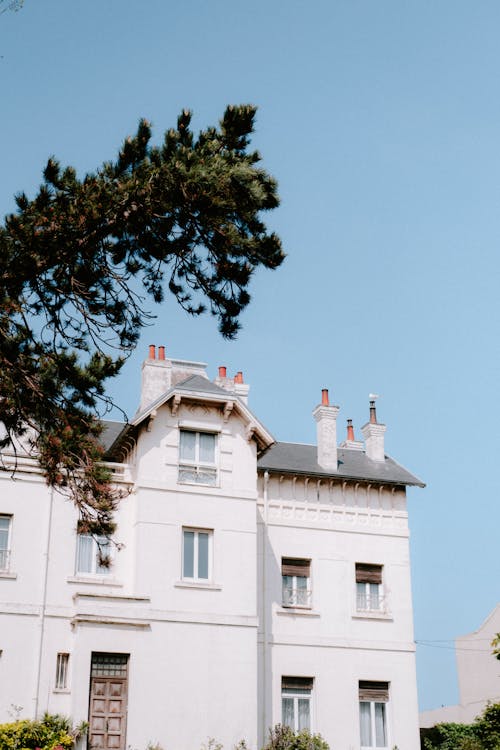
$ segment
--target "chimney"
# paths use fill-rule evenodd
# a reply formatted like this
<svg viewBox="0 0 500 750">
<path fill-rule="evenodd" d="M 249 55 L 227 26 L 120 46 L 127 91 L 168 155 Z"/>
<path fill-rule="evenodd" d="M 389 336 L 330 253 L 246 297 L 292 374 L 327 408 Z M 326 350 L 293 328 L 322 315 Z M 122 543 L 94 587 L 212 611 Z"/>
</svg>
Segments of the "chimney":
<svg viewBox="0 0 500 750">
<path fill-rule="evenodd" d="M 382 462 L 385 460 L 384 439 L 384 435 L 386 430 L 386 426 L 377 422 L 375 401 L 378 396 L 374 394 L 370 394 L 370 409 L 369 422 L 364 425 L 361 429 L 366 445 L 366 453 L 367 457 L 374 461 Z"/>
<path fill-rule="evenodd" d="M 141 412 L 153 403 L 179 382 L 185 380 L 191 376 L 196 375 L 206 378 L 205 363 L 195 362 L 165 358 L 165 346 L 150 345 L 147 359 L 142 364 L 142 380 L 140 405 L 138 411 Z M 158 357 L 155 355 L 158 349 Z"/>
<path fill-rule="evenodd" d="M 313 414 L 315 420 L 317 424 L 317 460 L 319 465 L 323 468 L 329 471 L 337 471 L 338 467 L 337 462 L 337 450 L 336 421 L 339 410 L 338 406 L 330 405 L 329 401 L 328 390 L 323 388 L 321 403 L 314 409 Z"/>
<path fill-rule="evenodd" d="M 224 366 L 219 366 L 218 371 L 218 376 L 215 378 L 214 383 L 221 388 L 238 396 L 246 405 L 248 402 L 248 395 L 250 388 L 249 384 L 245 384 L 242 371 L 238 371 L 233 378 L 227 376 L 227 368 Z"/>
<path fill-rule="evenodd" d="M 347 435 L 346 440 L 340 443 L 340 447 L 363 451 L 364 447 L 363 442 L 355 439 L 354 428 L 352 423 L 352 419 L 347 419 Z"/>
</svg>

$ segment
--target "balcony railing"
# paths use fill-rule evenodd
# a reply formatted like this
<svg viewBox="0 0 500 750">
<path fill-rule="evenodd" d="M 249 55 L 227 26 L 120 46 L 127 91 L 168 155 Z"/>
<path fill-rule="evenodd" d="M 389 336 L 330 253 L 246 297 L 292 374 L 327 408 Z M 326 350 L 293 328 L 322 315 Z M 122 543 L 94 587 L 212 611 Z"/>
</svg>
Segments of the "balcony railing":
<svg viewBox="0 0 500 750">
<path fill-rule="evenodd" d="M 380 594 L 372 594 L 370 595 L 358 593 L 356 599 L 356 607 L 358 612 L 377 612 L 382 613 L 386 611 L 386 604 L 384 596 Z"/>
<path fill-rule="evenodd" d="M 203 466 L 179 465 L 179 482 L 186 483 L 201 484 L 211 486 L 216 486 L 217 480 L 217 470 L 215 467 Z"/>
<path fill-rule="evenodd" d="M 283 587 L 282 592 L 282 605 L 285 607 L 301 607 L 310 608 L 312 591 L 308 589 L 303 588 Z"/>
</svg>

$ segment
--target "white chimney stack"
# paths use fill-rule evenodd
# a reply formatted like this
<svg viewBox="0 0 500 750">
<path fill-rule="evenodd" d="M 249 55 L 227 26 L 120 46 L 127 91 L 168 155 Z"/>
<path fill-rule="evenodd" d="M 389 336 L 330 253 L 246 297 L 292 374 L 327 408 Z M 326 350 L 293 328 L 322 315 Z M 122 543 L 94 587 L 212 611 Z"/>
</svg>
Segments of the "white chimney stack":
<svg viewBox="0 0 500 750">
<path fill-rule="evenodd" d="M 322 389 L 322 402 L 314 409 L 313 414 L 317 424 L 317 460 L 319 465 L 326 470 L 334 472 L 338 471 L 337 454 L 337 417 L 339 410 L 339 406 L 329 405 L 328 389 Z"/>
<path fill-rule="evenodd" d="M 156 345 L 149 345 L 149 357 L 142 364 L 142 376 L 141 399 L 138 412 L 143 411 L 179 382 L 193 375 L 198 375 L 206 378 L 206 365 L 202 363 L 166 358 L 164 346 L 158 346 L 158 355 L 156 351 Z"/>
<path fill-rule="evenodd" d="M 370 417 L 369 422 L 362 427 L 361 430 L 365 441 L 367 457 L 374 461 L 383 462 L 385 459 L 384 436 L 386 429 L 386 425 L 377 423 L 375 400 L 379 397 L 374 394 L 370 394 Z"/>
</svg>

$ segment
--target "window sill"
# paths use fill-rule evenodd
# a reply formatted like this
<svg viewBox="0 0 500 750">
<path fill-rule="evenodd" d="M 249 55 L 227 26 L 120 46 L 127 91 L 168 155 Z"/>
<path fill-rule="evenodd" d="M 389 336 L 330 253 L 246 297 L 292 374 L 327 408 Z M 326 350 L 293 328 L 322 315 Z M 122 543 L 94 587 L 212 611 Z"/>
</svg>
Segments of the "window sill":
<svg viewBox="0 0 500 750">
<path fill-rule="evenodd" d="M 213 590 L 218 591 L 222 590 L 222 586 L 220 584 L 210 583 L 204 583 L 200 581 L 179 581 L 174 584 L 175 588 L 199 589 L 208 590 Z"/>
<path fill-rule="evenodd" d="M 393 621 L 393 616 L 389 613 L 382 611 L 378 611 L 374 610 L 370 611 L 357 611 L 352 615 L 352 619 L 371 620 L 380 620 Z"/>
<path fill-rule="evenodd" d="M 119 587 L 123 587 L 123 583 L 119 582 L 117 579 L 106 576 L 102 576 L 96 575 L 94 576 L 88 575 L 86 576 L 71 576 L 66 579 L 68 583 L 83 584 L 104 586 Z"/>
<path fill-rule="evenodd" d="M 320 613 L 317 611 L 310 608 L 302 607 L 286 607 L 278 605 L 276 609 L 276 614 L 281 615 L 303 616 L 308 617 L 313 617 L 315 618 L 320 617 Z"/>
<path fill-rule="evenodd" d="M 218 483 L 194 482 L 178 478 L 178 483 L 179 485 L 196 487 L 200 487 L 216 489 L 220 489 L 220 484 Z"/>
<path fill-rule="evenodd" d="M 6 571 L 0 571 L 0 579 L 8 579 L 13 580 L 17 579 L 17 573 L 10 572 Z"/>
<path fill-rule="evenodd" d="M 67 688 L 54 688 L 52 692 L 56 694 L 71 694 L 71 690 Z"/>
</svg>

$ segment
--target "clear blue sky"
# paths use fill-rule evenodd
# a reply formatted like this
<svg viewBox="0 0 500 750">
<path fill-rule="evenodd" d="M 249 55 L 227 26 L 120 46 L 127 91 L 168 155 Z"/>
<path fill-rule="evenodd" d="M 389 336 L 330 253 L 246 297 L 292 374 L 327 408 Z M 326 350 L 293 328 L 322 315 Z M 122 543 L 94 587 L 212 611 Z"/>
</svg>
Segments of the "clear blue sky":
<svg viewBox="0 0 500 750">
<path fill-rule="evenodd" d="M 289 258 L 279 271 L 258 273 L 252 286 L 253 302 L 242 318 L 243 330 L 235 343 L 221 340 L 213 319 L 191 320 L 170 301 L 164 305 L 112 391 L 130 415 L 136 407 L 141 362 L 148 343 L 165 344 L 171 356 L 207 361 L 212 376 L 220 363 L 244 372 L 251 385 L 251 407 L 279 440 L 314 442 L 315 430 L 311 412 L 325 386 L 341 406 L 340 420 L 352 417 L 358 433 L 367 416 L 367 393 L 380 392 L 378 415 L 387 425 L 387 451 L 429 483 L 427 489 L 409 492 L 416 639 L 435 642 L 417 650 L 421 709 L 457 701 L 452 638 L 476 628 L 499 600 L 498 506 L 499 420 L 500 76 L 500 6 L 498 1 L 297 0 L 184 0 L 175 4 L 161 0 L 27 0 L 21 12 L 0 15 L 1 136 L 0 211 L 12 211 L 15 191 L 33 192 L 50 153 L 84 172 L 111 157 L 142 115 L 152 120 L 158 140 L 184 106 L 194 110 L 196 128 L 216 122 L 228 103 L 252 102 L 260 106 L 254 144 L 279 182 L 282 205 L 268 220 L 281 236 Z"/>
</svg>

